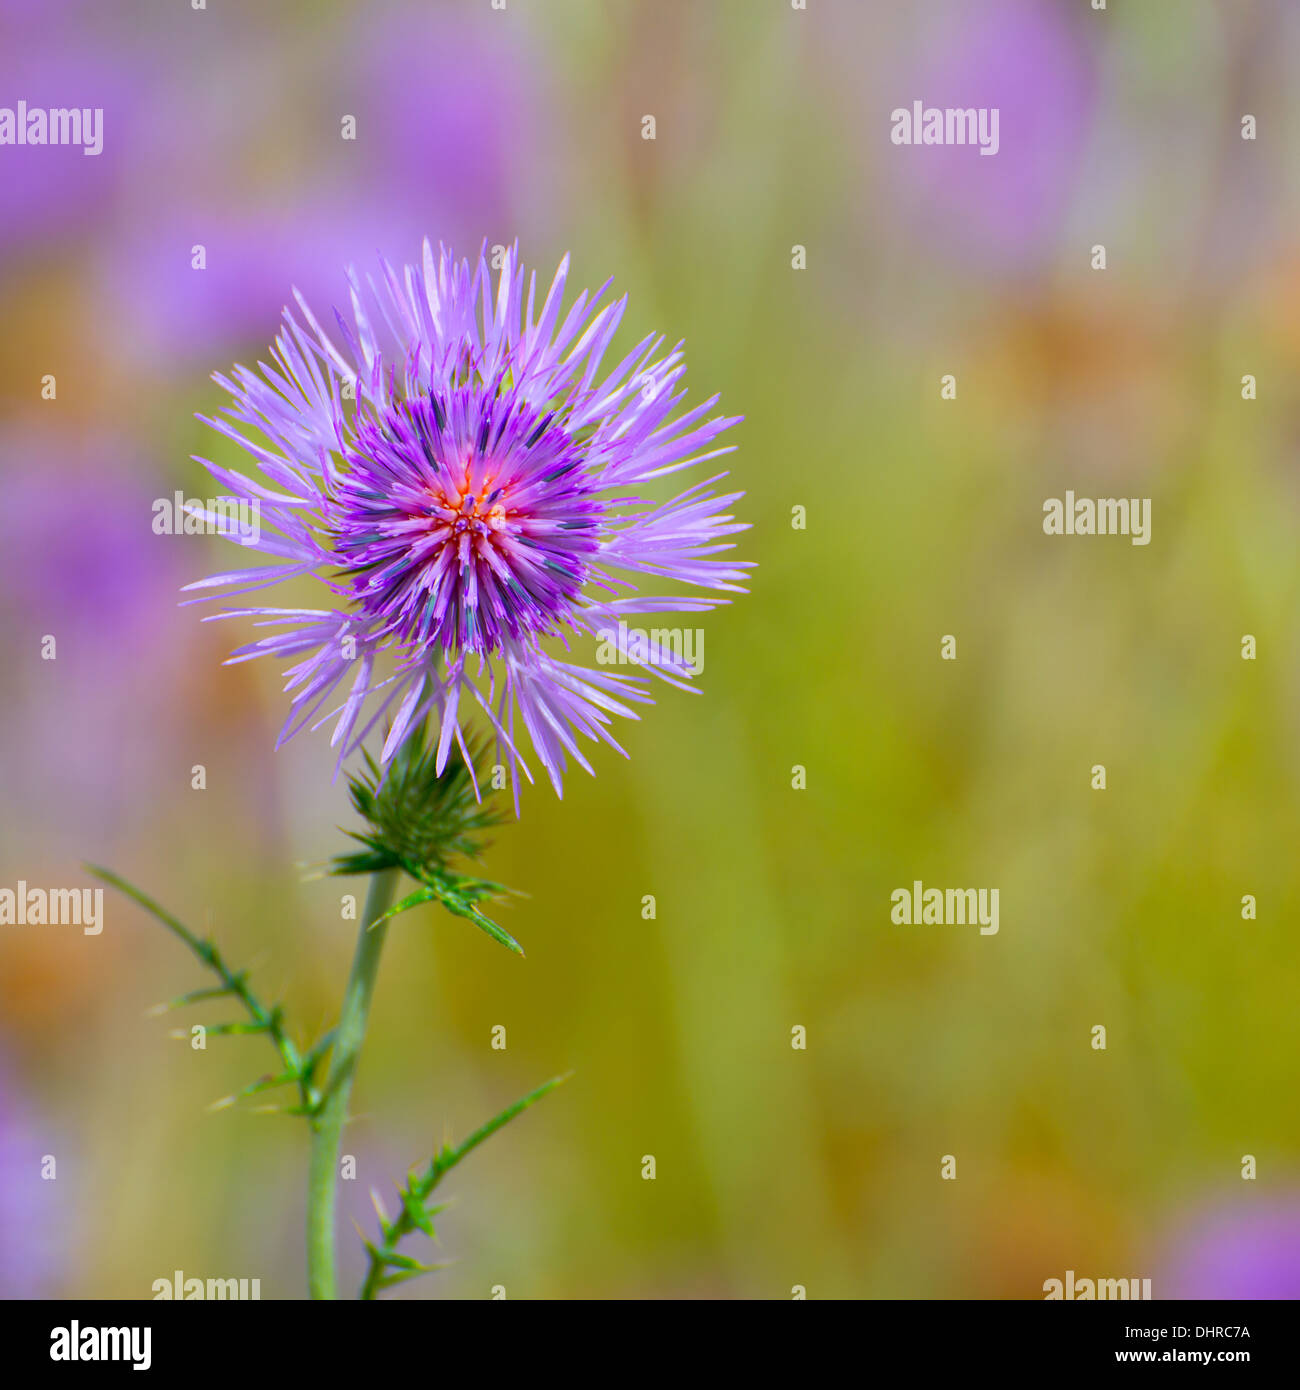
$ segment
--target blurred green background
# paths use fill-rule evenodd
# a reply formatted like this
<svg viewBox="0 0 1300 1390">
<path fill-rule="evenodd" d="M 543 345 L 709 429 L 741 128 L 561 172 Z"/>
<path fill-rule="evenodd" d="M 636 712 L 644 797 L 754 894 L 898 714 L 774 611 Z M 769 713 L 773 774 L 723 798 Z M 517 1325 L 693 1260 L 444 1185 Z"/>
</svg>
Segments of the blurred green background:
<svg viewBox="0 0 1300 1390">
<path fill-rule="evenodd" d="M 208 373 L 262 357 L 295 282 L 320 306 L 344 302 L 343 264 L 416 258 L 424 234 L 462 250 L 515 241 L 541 279 L 569 251 L 575 288 L 614 277 L 631 304 L 609 362 L 650 330 L 685 339 L 692 393 L 745 416 L 732 468 L 753 592 L 707 618 L 701 697 L 670 691 L 564 791 L 534 790 L 488 851 L 487 872 L 528 894 L 503 911 L 526 961 L 429 908 L 396 922 L 344 1144 L 359 1166 L 344 1195 L 343 1265 L 354 1288 L 368 1192 L 552 1074 L 577 1075 L 454 1173 L 439 1252 L 454 1262 L 410 1297 L 791 1297 L 1033 1297 L 1064 1271 L 1178 1283 L 1177 1241 L 1203 1210 L 1282 1211 L 1296 1200 L 1300 770 L 1296 442 L 1300 435 L 1299 14 L 1287 3 L 1156 0 L 1094 12 L 1084 0 L 888 3 L 646 0 L 332 4 L 214 1 L 204 10 L 145 4 L 0 5 L 0 100 L 104 106 L 105 153 L 0 149 L 0 493 L 0 884 L 86 884 L 82 861 L 112 864 L 245 964 L 306 1041 L 333 1021 L 353 944 L 333 880 L 303 880 L 353 825 L 323 733 L 271 750 L 286 708 L 275 666 L 219 664 L 250 629 L 177 607 L 179 585 L 236 561 L 222 540 L 152 534 L 152 499 L 212 492 L 192 454 L 233 461 L 194 416 L 224 403 Z M 109 895 L 105 931 L 0 926 L 0 1292 L 144 1298 L 169 1275 L 260 1277 L 263 1297 L 301 1296 L 306 1135 L 300 1121 L 204 1108 L 271 1065 L 263 1040 L 181 1041 L 149 1009 L 203 982 L 195 963 L 129 903 Z M 1001 107 L 1000 154 L 892 146 L 889 112 L 912 103 Z M 1152 497 L 1152 544 L 1044 536 L 1042 502 L 1064 494 Z M 889 893 L 914 882 L 1001 889 L 1001 931 L 892 925 Z"/>
</svg>

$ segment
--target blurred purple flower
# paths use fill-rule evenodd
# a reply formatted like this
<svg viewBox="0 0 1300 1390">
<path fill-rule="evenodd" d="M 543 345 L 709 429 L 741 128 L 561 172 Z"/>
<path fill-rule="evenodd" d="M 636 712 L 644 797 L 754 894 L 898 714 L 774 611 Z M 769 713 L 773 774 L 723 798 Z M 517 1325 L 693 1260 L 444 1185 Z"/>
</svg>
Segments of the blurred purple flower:
<svg viewBox="0 0 1300 1390">
<path fill-rule="evenodd" d="M 958 260 L 984 260 L 1001 267 L 1021 268 L 1048 260 L 1056 253 L 1055 235 L 1064 219 L 1093 115 L 1095 80 L 1091 56 L 1067 7 L 1034 0 L 996 0 L 978 5 L 959 4 L 947 11 L 933 50 L 913 72 L 891 89 L 898 95 L 890 105 L 909 108 L 916 99 L 933 108 L 999 108 L 999 153 L 988 157 L 968 145 L 890 146 L 890 162 L 909 198 L 912 225 Z"/>
<path fill-rule="evenodd" d="M 57 1147 L 49 1135 L 39 1135 L 33 1113 L 20 1096 L 7 1068 L 0 1062 L 0 1299 L 25 1299 L 47 1294 L 56 1271 L 57 1233 L 64 1225 L 60 1209 L 61 1194 L 68 1190 L 66 1179 L 42 1177 L 43 1158 L 47 1153 L 58 1159 Z"/>
<path fill-rule="evenodd" d="M 1287 1300 L 1300 1298 L 1300 1197 L 1268 1198 L 1257 1204 L 1236 1203 L 1203 1214 L 1181 1232 L 1173 1244 L 1155 1289 L 1157 1297 L 1195 1299 Z"/>
<path fill-rule="evenodd" d="M 165 732 L 178 728 L 184 713 L 173 696 L 195 638 L 175 604 L 175 592 L 184 575 L 176 538 L 152 534 L 152 489 L 115 458 L 113 450 L 55 432 L 0 435 L 0 514 L 21 518 L 0 549 L 0 625 L 11 660 L 0 663 L 0 700 L 30 715 L 0 724 L 0 761 L 8 806 L 24 808 L 23 817 L 0 833 L 6 851 L 22 836 L 45 834 L 45 849 L 61 834 L 123 824 L 123 786 L 132 785 L 137 815 L 147 813 L 148 772 L 171 754 Z M 45 659 L 44 638 L 55 639 L 54 659 Z"/>
<path fill-rule="evenodd" d="M 148 649 L 151 634 L 137 621 L 178 570 L 161 540 L 152 535 L 151 495 L 147 486 L 112 458 L 113 450 L 57 434 L 34 431 L 0 437 L 0 510 L 22 520 L 0 548 L 0 602 L 13 602 L 11 618 L 23 636 L 74 629 L 78 638 L 123 649 L 129 657 Z M 87 524 L 69 527 L 69 493 L 76 498 L 75 511 Z"/>
<path fill-rule="evenodd" d="M 331 196 L 307 194 L 277 209 L 250 207 L 239 210 L 195 203 L 171 204 L 133 238 L 115 243 L 112 263 L 106 269 L 112 315 L 130 312 L 132 327 L 127 346 L 140 363 L 172 369 L 194 360 L 206 360 L 225 343 L 233 350 L 264 335 L 266 324 L 279 318 L 294 288 L 318 302 L 337 284 L 339 269 L 361 245 L 387 255 L 419 238 L 421 227 L 390 212 L 378 218 L 373 209 Z M 204 267 L 196 270 L 192 263 L 194 246 L 203 246 Z"/>
<path fill-rule="evenodd" d="M 545 186 L 544 172 L 555 164 L 549 128 L 550 105 L 542 90 L 540 51 L 521 36 L 519 24 L 505 24 L 483 6 L 476 12 L 407 4 L 358 14 L 353 42 L 340 46 L 349 63 L 339 82 L 345 91 L 352 83 L 365 151 L 364 176 L 387 206 L 401 205 L 438 231 L 441 241 L 486 237 L 504 244 L 512 242 L 524 188 Z"/>
<path fill-rule="evenodd" d="M 0 104 L 14 110 L 20 100 L 29 108 L 102 108 L 102 151 L 96 155 L 86 154 L 80 145 L 6 145 L 0 149 L 4 193 L 0 198 L 0 256 L 11 256 L 21 249 L 47 250 L 51 238 L 83 236 L 98 228 L 132 167 L 134 142 L 147 100 L 147 76 L 131 47 L 104 35 L 95 35 L 87 15 L 60 25 L 43 11 L 44 25 L 5 22 L 0 37 L 5 79 Z M 38 12 L 29 6 L 28 20 Z"/>
<path fill-rule="evenodd" d="M 310 173 L 279 181 L 273 201 L 239 192 L 238 142 L 215 145 L 202 153 L 208 176 L 199 187 L 177 170 L 180 183 L 152 181 L 136 190 L 130 234 L 116 237 L 107 251 L 108 315 L 131 319 L 125 347 L 146 363 L 209 358 L 215 347 L 261 341 L 266 323 L 278 317 L 294 287 L 310 302 L 326 299 L 341 266 L 361 252 L 395 258 L 435 226 L 441 240 L 509 244 L 528 204 L 527 189 L 547 190 L 537 174 L 546 148 L 547 114 L 530 57 L 515 29 L 486 17 L 404 4 L 372 7 L 330 45 L 331 66 L 314 75 L 316 86 L 330 93 L 329 108 L 312 115 L 313 128 L 328 128 L 331 152 Z M 357 141 L 344 143 L 338 136 L 338 111 L 357 117 Z M 192 247 L 204 246 L 205 268 L 192 267 Z M 158 159 L 175 158 L 163 139 Z"/>
</svg>

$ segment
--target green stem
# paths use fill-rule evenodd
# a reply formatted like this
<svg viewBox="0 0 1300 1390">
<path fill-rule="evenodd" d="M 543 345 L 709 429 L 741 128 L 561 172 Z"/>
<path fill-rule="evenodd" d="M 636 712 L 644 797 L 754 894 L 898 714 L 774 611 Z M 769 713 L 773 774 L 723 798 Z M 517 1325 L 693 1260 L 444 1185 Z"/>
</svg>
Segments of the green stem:
<svg viewBox="0 0 1300 1390">
<path fill-rule="evenodd" d="M 361 922 L 360 931 L 332 1050 L 331 1063 L 322 1103 L 314 1118 L 308 1192 L 307 1231 L 309 1287 L 311 1298 L 333 1300 L 336 1296 L 336 1257 L 335 1202 L 342 1134 L 353 1077 L 366 1032 L 370 1005 L 388 923 L 371 926 L 389 907 L 400 875 L 398 869 L 385 869 L 372 875 Z"/>
</svg>

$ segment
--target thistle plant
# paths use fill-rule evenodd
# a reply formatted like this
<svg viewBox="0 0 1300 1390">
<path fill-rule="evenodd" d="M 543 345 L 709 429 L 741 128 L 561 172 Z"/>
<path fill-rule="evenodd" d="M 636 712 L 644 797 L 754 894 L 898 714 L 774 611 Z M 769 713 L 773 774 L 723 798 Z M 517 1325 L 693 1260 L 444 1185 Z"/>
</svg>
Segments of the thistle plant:
<svg viewBox="0 0 1300 1390">
<path fill-rule="evenodd" d="M 335 1298 L 335 1196 L 341 1141 L 386 932 L 397 914 L 434 902 L 521 956 L 520 944 L 483 910 L 508 890 L 464 867 L 478 861 L 495 815 L 483 794 L 508 782 L 519 814 L 521 781 L 533 782 L 529 748 L 560 796 L 569 758 L 592 772 L 579 738 L 617 745 L 610 724 L 651 699 L 647 677 L 578 665 L 567 658 L 573 639 L 624 632 L 629 614 L 708 611 L 742 588 L 749 565 L 719 558 L 743 527 L 725 509 L 742 494 L 717 491 L 718 473 L 659 503 L 642 495 L 651 482 L 730 452 L 714 442 L 735 420 L 710 414 L 718 397 L 685 410 L 681 344 L 661 356 L 662 338 L 646 337 L 609 371 L 601 367 L 627 305 L 582 293 L 565 313 L 566 257 L 541 303 L 512 249 L 503 254 L 495 288 L 482 253 L 475 267 L 425 243 L 422 262 L 399 271 L 385 261 L 366 287 L 350 271 L 351 316 L 335 313 L 336 337 L 329 336 L 298 295 L 265 365 L 215 377 L 233 403 L 206 423 L 237 444 L 258 465 L 259 479 L 198 459 L 261 519 L 255 534 L 236 537 L 270 561 L 196 582 L 197 599 L 245 594 L 309 576 L 323 588 L 323 607 L 231 607 L 210 617 L 249 619 L 272 632 L 236 650 L 230 663 L 265 655 L 286 661 L 291 708 L 279 740 L 332 721 L 337 775 L 351 755 L 361 763 L 348 777 L 353 808 L 364 824 L 327 872 L 370 878 L 352 965 L 336 1027 L 309 1046 L 294 1042 L 279 1004 L 265 1005 L 216 947 L 113 872 L 95 869 L 174 932 L 216 982 L 165 1007 L 230 998 L 244 1015 L 208 1032 L 266 1034 L 278 1067 L 219 1104 L 236 1104 L 282 1089 L 312 1130 L 306 1242 L 311 1296 Z M 377 1198 L 378 1226 L 360 1296 L 366 1299 L 431 1269 L 399 1246 L 415 1234 L 433 1237 L 434 1190 L 467 1154 L 565 1078 L 542 1084 L 455 1147 L 445 1147 L 399 1184 L 392 1216 Z M 622 656 L 669 685 L 690 690 L 691 666 L 654 643 Z M 691 590 L 657 597 L 633 591 L 638 574 Z M 384 734 L 376 754 L 363 745 L 376 728 Z"/>
</svg>

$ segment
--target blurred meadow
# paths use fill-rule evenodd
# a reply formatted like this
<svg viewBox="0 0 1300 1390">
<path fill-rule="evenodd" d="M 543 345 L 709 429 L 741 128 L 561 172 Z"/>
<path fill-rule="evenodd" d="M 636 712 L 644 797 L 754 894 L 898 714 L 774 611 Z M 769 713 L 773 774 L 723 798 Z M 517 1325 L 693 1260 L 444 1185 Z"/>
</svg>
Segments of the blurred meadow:
<svg viewBox="0 0 1300 1390">
<path fill-rule="evenodd" d="M 610 363 L 651 330 L 685 340 L 691 396 L 745 417 L 729 458 L 753 592 L 707 616 L 701 694 L 665 690 L 564 792 L 534 786 L 494 836 L 485 871 L 524 893 L 500 917 L 529 953 L 523 961 L 430 907 L 394 922 L 343 1148 L 358 1160 L 340 1224 L 345 1290 L 355 1288 L 375 1189 L 554 1073 L 575 1077 L 456 1170 L 439 1232 L 448 1269 L 402 1292 L 418 1298 L 788 1297 L 1037 1298 L 1053 1276 L 1152 1277 L 1155 1293 L 1252 1291 L 1300 1296 L 1299 1008 L 1300 482 L 1300 9 L 1282 0 L 1083 1 L 569 0 L 183 3 L 0 0 L 0 104 L 102 106 L 104 151 L 0 147 L 0 884 L 90 885 L 83 862 L 109 864 L 219 943 L 306 1042 L 334 1020 L 354 941 L 336 880 L 308 878 L 355 825 L 323 731 L 272 749 L 288 707 L 274 663 L 220 664 L 252 629 L 180 605 L 180 585 L 240 560 L 222 538 L 153 534 L 154 499 L 214 495 L 195 454 L 238 467 L 235 449 L 195 419 L 226 400 L 208 374 L 264 359 L 294 284 L 319 312 L 345 302 L 344 265 L 417 259 L 424 235 L 467 253 L 513 241 L 541 280 L 570 252 L 572 290 L 614 281 L 630 302 Z M 167 1034 L 224 1012 L 148 1017 L 149 1007 L 207 982 L 181 947 L 125 899 L 106 892 L 104 932 L 0 924 L 0 1296 L 147 1297 L 159 1277 L 258 1277 L 264 1299 L 302 1296 L 306 1133 L 301 1121 L 205 1107 L 271 1067 L 264 1039 L 212 1039 L 202 1052 Z M 1152 543 L 1044 536 L 1042 502 L 1065 493 L 1152 498 Z M 890 111 L 913 103 L 1001 109 L 1000 152 L 892 145 Z M 891 923 L 890 892 L 913 884 L 1000 888 L 1000 931 Z"/>
</svg>

